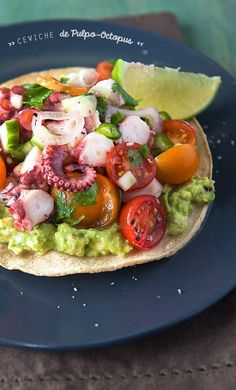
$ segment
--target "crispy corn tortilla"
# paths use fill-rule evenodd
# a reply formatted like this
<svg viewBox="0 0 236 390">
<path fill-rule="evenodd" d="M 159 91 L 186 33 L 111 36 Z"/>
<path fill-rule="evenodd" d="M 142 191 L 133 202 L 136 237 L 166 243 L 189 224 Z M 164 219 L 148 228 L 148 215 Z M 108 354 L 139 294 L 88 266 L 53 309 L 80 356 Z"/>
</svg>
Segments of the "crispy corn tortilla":
<svg viewBox="0 0 236 390">
<path fill-rule="evenodd" d="M 54 251 L 50 251 L 43 256 L 31 253 L 17 256 L 10 252 L 4 244 L 0 244 L 0 265 L 10 270 L 15 269 L 23 271 L 23 272 L 40 276 L 62 276 L 79 273 L 95 273 L 107 271 L 113 271 L 121 268 L 170 257 L 186 245 L 197 232 L 202 224 L 207 212 L 208 204 L 198 208 L 191 214 L 188 228 L 181 234 L 177 236 L 171 236 L 165 235 L 160 244 L 156 247 L 150 250 L 134 250 L 128 254 L 122 257 L 113 255 L 96 257 L 77 257 Z M 193 119 L 192 123 L 196 129 L 198 142 L 197 146 L 200 157 L 200 165 L 197 172 L 198 175 L 212 177 L 212 159 L 206 136 L 202 128 L 197 120 Z M 80 69 L 77 67 L 69 67 L 71 68 L 53 69 L 27 74 L 8 81 L 1 86 L 10 87 L 27 83 L 34 83 L 37 76 L 51 75 L 57 78 L 62 74 L 65 74 Z"/>
</svg>

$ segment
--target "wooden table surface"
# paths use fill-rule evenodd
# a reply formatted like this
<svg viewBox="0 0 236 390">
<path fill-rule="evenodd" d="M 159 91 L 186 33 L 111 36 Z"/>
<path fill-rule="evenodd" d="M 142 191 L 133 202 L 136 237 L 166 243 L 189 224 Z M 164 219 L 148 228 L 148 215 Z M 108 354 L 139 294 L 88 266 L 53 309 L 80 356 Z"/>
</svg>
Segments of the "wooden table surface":
<svg viewBox="0 0 236 390">
<path fill-rule="evenodd" d="M 64 18 L 99 19 L 120 16 L 163 11 L 170 11 L 176 14 L 179 22 L 184 42 L 188 45 L 200 51 L 215 60 L 233 75 L 236 76 L 236 25 L 235 21 L 236 9 L 236 1 L 234 0 L 168 0 L 78 0 L 53 0 L 49 1 L 45 0 L 38 1 L 26 0 L 21 1 L 17 0 L 0 0 L 0 24 L 8 24 L 25 21 Z"/>
</svg>

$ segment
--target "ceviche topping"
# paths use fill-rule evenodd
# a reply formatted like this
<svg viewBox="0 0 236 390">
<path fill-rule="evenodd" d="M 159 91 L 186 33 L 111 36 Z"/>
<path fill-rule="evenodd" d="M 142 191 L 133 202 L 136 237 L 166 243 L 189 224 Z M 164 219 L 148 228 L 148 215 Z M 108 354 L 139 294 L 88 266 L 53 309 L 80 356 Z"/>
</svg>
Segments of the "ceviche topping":
<svg viewBox="0 0 236 390">
<path fill-rule="evenodd" d="M 166 111 L 159 112 L 156 106 L 137 108 L 142 100 L 132 97 L 121 85 L 112 61 L 102 61 L 93 69 L 82 68 L 63 75 L 58 79 L 51 75 L 37 77 L 34 84 L 17 85 L 11 88 L 0 87 L 0 242 L 5 242 L 16 255 L 27 249 L 42 254 L 52 249 L 79 256 L 103 254 L 125 254 L 134 248 L 149 249 L 159 244 L 165 235 L 181 234 L 188 226 L 189 216 L 197 206 L 211 202 L 214 198 L 214 183 L 209 177 L 199 177 L 198 171 L 201 161 L 198 145 L 198 136 L 192 121 L 172 118 Z"/>
</svg>

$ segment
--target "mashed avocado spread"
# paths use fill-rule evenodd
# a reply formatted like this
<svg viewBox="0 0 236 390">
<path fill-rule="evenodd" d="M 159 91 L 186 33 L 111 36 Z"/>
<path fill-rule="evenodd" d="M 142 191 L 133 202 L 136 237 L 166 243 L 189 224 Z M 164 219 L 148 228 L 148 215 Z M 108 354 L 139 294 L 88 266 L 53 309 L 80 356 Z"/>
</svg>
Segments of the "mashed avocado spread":
<svg viewBox="0 0 236 390">
<path fill-rule="evenodd" d="M 165 185 L 163 190 L 162 201 L 164 202 L 168 215 L 168 224 L 167 233 L 170 235 L 177 235 L 181 233 L 188 227 L 189 215 L 194 211 L 195 207 L 208 203 L 214 200 L 215 196 L 214 187 L 214 181 L 206 177 L 195 177 L 191 181 L 180 187 L 172 187 L 169 185 Z"/>
<path fill-rule="evenodd" d="M 13 226 L 13 221 L 4 205 L 0 203 L 0 243 L 8 244 L 8 248 L 17 256 L 25 251 L 37 252 L 39 255 L 43 255 L 50 250 L 56 250 L 68 254 L 78 256 L 93 256 L 113 254 L 116 255 L 124 255 L 133 249 L 122 236 L 119 231 L 118 225 L 115 223 L 109 227 L 102 230 L 96 229 L 77 229 L 67 223 L 62 223 L 55 225 L 48 223 L 43 223 L 29 231 L 20 232 Z M 176 235 L 182 233 L 188 226 L 189 216 L 193 211 L 196 206 L 205 204 L 213 201 L 215 197 L 214 188 L 214 182 L 207 177 L 196 177 L 184 185 L 179 187 L 172 187 L 169 185 L 165 185 L 163 190 L 162 199 L 168 214 L 168 226 L 167 233 L 170 235 Z"/>
<path fill-rule="evenodd" d="M 36 227 L 31 231 L 19 232 L 13 225 L 13 220 L 9 216 L 6 208 L 0 204 L 0 243 L 8 244 L 8 248 L 17 256 L 25 251 L 37 252 L 39 255 L 43 255 L 50 250 L 55 250 L 72 255 L 79 256 L 93 256 L 113 254 L 116 255 L 124 255 L 133 249 L 121 235 L 118 230 L 117 224 L 114 224 L 108 228 L 102 230 L 94 229 L 77 229 L 66 223 L 62 223 L 57 226 L 49 223 L 43 223 Z"/>
</svg>

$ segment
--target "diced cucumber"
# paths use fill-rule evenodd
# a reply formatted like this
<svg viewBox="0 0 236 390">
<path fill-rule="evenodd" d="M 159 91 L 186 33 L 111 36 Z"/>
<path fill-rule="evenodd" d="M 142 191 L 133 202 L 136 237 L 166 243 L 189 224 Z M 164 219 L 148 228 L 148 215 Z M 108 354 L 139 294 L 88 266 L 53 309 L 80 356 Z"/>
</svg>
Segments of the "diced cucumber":
<svg viewBox="0 0 236 390">
<path fill-rule="evenodd" d="M 9 149 L 8 152 L 13 158 L 19 161 L 23 161 L 24 160 L 26 156 L 30 151 L 33 147 L 34 146 L 31 140 L 23 144 L 19 145 L 15 148 L 13 149 Z"/>
<path fill-rule="evenodd" d="M 8 120 L 3 123 L 0 127 L 0 137 L 2 145 L 4 151 L 7 152 L 11 149 L 12 149 L 16 148 L 19 142 L 19 132 L 20 134 L 19 125 L 19 121 L 15 119 L 11 119 L 13 120 Z"/>
<path fill-rule="evenodd" d="M 35 146 L 39 147 L 42 151 L 43 150 L 45 145 L 44 145 L 37 140 L 35 136 L 33 136 L 31 140 L 32 145 Z"/>
</svg>

